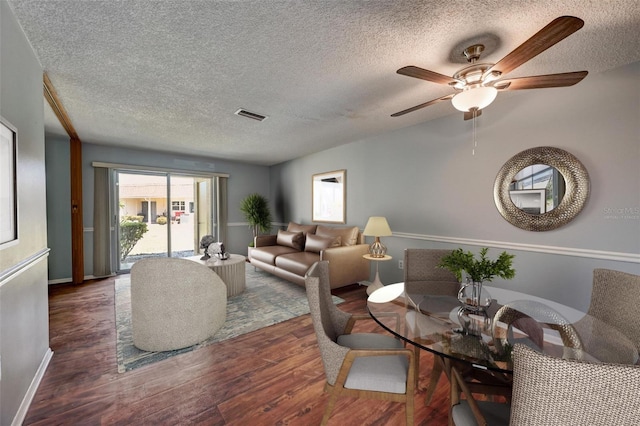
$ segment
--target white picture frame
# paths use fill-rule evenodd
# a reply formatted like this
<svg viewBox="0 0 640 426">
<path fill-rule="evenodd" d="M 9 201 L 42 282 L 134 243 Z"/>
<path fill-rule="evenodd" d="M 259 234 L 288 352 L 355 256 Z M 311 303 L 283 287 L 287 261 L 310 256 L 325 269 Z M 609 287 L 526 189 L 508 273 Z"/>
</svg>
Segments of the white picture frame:
<svg viewBox="0 0 640 426">
<path fill-rule="evenodd" d="M 17 211 L 17 129 L 2 117 L 0 117 L 0 246 L 18 240 Z"/>
<path fill-rule="evenodd" d="M 346 224 L 346 170 L 343 169 L 334 171 L 316 174 L 312 175 L 312 221 L 314 222 Z"/>
</svg>

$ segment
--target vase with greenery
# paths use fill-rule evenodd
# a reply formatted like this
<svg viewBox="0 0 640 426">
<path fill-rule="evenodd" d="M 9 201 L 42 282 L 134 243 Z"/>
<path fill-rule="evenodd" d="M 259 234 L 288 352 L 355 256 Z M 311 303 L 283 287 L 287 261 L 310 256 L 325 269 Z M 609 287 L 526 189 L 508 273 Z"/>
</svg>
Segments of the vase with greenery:
<svg viewBox="0 0 640 426">
<path fill-rule="evenodd" d="M 244 213 L 246 221 L 248 222 L 254 238 L 248 247 L 253 247 L 253 241 L 261 232 L 265 233 L 271 231 L 271 215 L 268 200 L 263 196 L 257 193 L 253 193 L 243 199 L 240 206 L 240 210 Z"/>
<path fill-rule="evenodd" d="M 491 303 L 491 299 L 487 291 L 483 296 L 482 291 L 482 284 L 486 281 L 492 281 L 494 277 L 499 277 L 505 279 L 512 279 L 515 275 L 515 271 L 512 266 L 513 259 L 516 255 L 509 254 L 504 250 L 495 261 L 487 258 L 488 248 L 481 248 L 479 259 L 470 251 L 465 252 L 460 248 L 453 251 L 448 255 L 443 257 L 438 266 L 452 272 L 461 283 L 463 270 L 467 276 L 467 285 L 463 285 L 459 294 L 459 298 L 464 304 L 473 309 L 484 309 Z"/>
</svg>

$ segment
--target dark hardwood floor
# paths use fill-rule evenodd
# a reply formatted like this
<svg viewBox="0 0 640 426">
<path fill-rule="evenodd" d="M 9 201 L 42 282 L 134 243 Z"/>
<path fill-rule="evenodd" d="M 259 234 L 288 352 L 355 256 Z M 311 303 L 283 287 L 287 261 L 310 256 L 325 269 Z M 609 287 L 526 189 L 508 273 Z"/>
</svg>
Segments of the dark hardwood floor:
<svg viewBox="0 0 640 426">
<path fill-rule="evenodd" d="M 88 282 L 80 285 L 53 285 L 49 289 L 50 323 L 50 345 L 54 355 L 27 414 L 24 425 L 97 425 L 101 424 L 140 425 L 316 425 L 320 423 L 328 396 L 323 393 L 324 375 L 310 316 L 306 315 L 122 374 L 117 372 L 115 343 L 114 292 L 113 278 Z M 343 397 L 339 399 L 329 425 L 404 425 L 404 409 L 403 404 Z M 424 391 L 429 375 L 432 361 L 430 353 L 422 353 L 420 386 L 415 395 L 415 424 L 446 425 L 448 421 L 448 383 L 442 378 L 430 407 L 424 406 Z M 366 287 L 351 286 L 335 292 L 347 301 L 340 305 L 341 309 L 355 313 L 366 312 Z M 373 321 L 360 321 L 355 331 L 370 331 L 383 332 Z"/>
</svg>

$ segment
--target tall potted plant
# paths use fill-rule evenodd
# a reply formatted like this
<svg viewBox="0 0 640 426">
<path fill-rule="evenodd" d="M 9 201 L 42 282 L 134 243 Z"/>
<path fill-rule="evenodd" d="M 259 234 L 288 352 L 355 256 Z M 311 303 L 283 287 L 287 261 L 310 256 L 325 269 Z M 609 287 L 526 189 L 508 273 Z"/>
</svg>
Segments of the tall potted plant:
<svg viewBox="0 0 640 426">
<path fill-rule="evenodd" d="M 448 255 L 443 257 L 438 266 L 448 270 L 455 274 L 459 281 L 462 281 L 462 272 L 466 272 L 468 283 L 460 291 L 459 297 L 462 302 L 472 308 L 479 309 L 485 308 L 490 302 L 490 298 L 486 301 L 482 297 L 482 283 L 486 281 L 491 281 L 495 277 L 499 277 L 505 279 L 512 279 L 515 275 L 515 271 L 512 267 L 512 262 L 515 255 L 509 254 L 504 250 L 494 262 L 487 257 L 488 248 L 481 248 L 479 260 L 471 251 L 464 252 L 460 247 Z"/>
<path fill-rule="evenodd" d="M 252 230 L 253 238 L 249 246 L 248 254 L 250 259 L 250 249 L 254 244 L 255 237 L 263 233 L 269 232 L 271 228 L 271 215 L 268 200 L 263 196 L 257 193 L 252 193 L 243 199 L 241 203 L 240 208 L 244 215 L 246 220 L 249 224 L 250 229 Z"/>
</svg>

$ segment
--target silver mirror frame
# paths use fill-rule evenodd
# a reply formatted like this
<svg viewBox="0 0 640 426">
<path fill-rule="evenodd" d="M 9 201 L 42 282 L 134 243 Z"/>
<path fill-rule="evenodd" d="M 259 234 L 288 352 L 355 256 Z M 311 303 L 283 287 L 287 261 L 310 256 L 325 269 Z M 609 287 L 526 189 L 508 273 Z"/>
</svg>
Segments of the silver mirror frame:
<svg viewBox="0 0 640 426">
<path fill-rule="evenodd" d="M 494 201 L 499 212 L 508 222 L 519 228 L 530 231 L 546 231 L 558 228 L 566 224 L 575 218 L 583 208 L 589 196 L 590 186 L 589 176 L 584 166 L 576 157 L 564 150 L 552 147 L 537 147 L 520 152 L 507 161 L 498 173 L 494 185 Z M 538 215 L 530 214 L 521 210 L 511 201 L 509 187 L 516 174 L 524 168 L 536 164 L 545 164 L 553 167 L 559 171 L 565 180 L 566 190 L 560 204 L 551 211 Z"/>
</svg>

